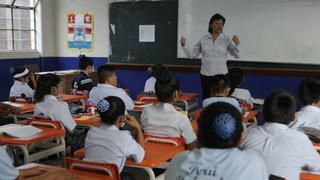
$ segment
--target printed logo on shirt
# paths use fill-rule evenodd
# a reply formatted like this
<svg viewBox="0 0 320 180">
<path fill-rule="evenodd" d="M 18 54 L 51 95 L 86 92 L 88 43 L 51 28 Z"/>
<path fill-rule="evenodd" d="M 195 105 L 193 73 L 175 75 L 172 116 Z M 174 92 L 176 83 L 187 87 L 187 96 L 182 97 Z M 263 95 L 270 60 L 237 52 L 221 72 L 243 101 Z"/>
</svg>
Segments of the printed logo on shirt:
<svg viewBox="0 0 320 180">
<path fill-rule="evenodd" d="M 92 80 L 90 79 L 83 79 L 85 80 L 81 80 L 80 83 L 81 85 L 92 82 Z"/>
<path fill-rule="evenodd" d="M 183 180 L 188 177 L 189 180 L 190 176 L 194 178 L 191 179 L 197 180 L 202 177 L 215 178 L 213 179 L 219 180 L 223 180 L 223 177 L 219 177 L 216 173 L 217 166 L 216 168 L 216 166 L 212 168 L 200 168 L 197 166 L 193 166 L 189 167 L 189 171 L 182 175 L 177 176 L 176 180 Z"/>
</svg>

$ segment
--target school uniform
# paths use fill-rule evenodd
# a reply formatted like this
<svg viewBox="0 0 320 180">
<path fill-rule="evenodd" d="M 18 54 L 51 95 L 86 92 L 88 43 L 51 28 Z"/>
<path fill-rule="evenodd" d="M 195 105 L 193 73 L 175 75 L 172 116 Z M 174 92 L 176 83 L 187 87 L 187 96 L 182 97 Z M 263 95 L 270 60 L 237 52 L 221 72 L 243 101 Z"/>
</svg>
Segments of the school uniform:
<svg viewBox="0 0 320 180">
<path fill-rule="evenodd" d="M 241 145 L 241 149 L 250 151 L 254 151 L 258 153 L 265 161 L 268 173 L 274 175 L 285 178 L 288 180 L 300 180 L 299 176 L 303 167 L 316 171 L 320 170 L 320 157 L 319 155 L 306 135 L 296 130 L 290 128 L 286 125 L 278 123 L 267 123 L 262 126 L 249 129 L 243 142 Z"/>
<path fill-rule="evenodd" d="M 6 146 L 0 146 L 0 179 L 5 180 L 12 180 L 16 179 L 19 175 L 19 171 L 14 167 L 11 159 L 7 153 L 6 148 Z"/>
<path fill-rule="evenodd" d="M 222 102 L 227 103 L 232 105 L 238 109 L 241 114 L 242 112 L 242 110 L 239 103 L 235 98 L 229 97 L 212 97 L 205 99 L 203 102 L 203 108 L 207 106 L 208 106 L 213 103 Z"/>
<path fill-rule="evenodd" d="M 125 104 L 125 106 L 127 110 L 131 110 L 134 108 L 134 104 L 132 99 L 128 96 L 126 92 L 122 89 L 109 84 L 99 84 L 91 90 L 89 94 L 89 102 L 94 105 L 96 106 L 99 101 L 104 98 L 110 96 L 115 96 L 121 98 Z"/>
<path fill-rule="evenodd" d="M 48 117 L 53 120 L 59 120 L 63 125 L 63 126 L 69 130 L 73 130 L 76 126 L 76 124 L 69 110 L 68 104 L 66 102 L 58 100 L 55 96 L 51 95 L 47 95 L 44 97 L 44 101 L 35 104 L 34 115 L 36 116 L 43 115 Z"/>
<path fill-rule="evenodd" d="M 8 96 L 13 97 L 21 97 L 22 94 L 24 94 L 27 96 L 25 97 L 29 97 L 33 98 L 34 94 L 34 90 L 26 83 L 22 83 L 21 81 L 15 80 L 13 85 L 10 90 L 10 95 Z"/>
<path fill-rule="evenodd" d="M 299 129 L 304 127 L 308 127 L 315 128 L 319 130 L 320 130 L 320 108 L 315 106 L 309 105 L 304 107 L 303 107 L 299 110 L 301 111 L 296 112 L 295 117 L 296 118 L 294 122 L 292 122 L 289 126 L 294 129 Z"/>
<path fill-rule="evenodd" d="M 88 161 L 113 163 L 117 165 L 121 173 L 124 166 L 127 157 L 131 157 L 135 162 L 139 163 L 143 160 L 145 152 L 142 146 L 135 141 L 130 134 L 129 131 L 119 130 L 115 125 L 109 125 L 103 124 L 98 127 L 94 127 L 90 129 L 87 135 L 85 142 L 85 148 L 86 154 L 84 160 Z"/>
<path fill-rule="evenodd" d="M 249 90 L 240 88 L 235 88 L 233 94 L 232 92 L 231 96 L 236 98 L 244 102 L 245 103 L 247 103 L 251 105 L 252 108 L 253 102 L 253 98 L 251 96 L 251 92 L 250 94 Z"/>
<path fill-rule="evenodd" d="M 192 128 L 190 121 L 187 116 L 182 113 L 177 111 L 173 105 L 168 103 L 158 103 L 148 106 L 146 106 L 143 111 L 141 117 L 141 125 L 144 133 L 157 136 L 168 137 L 183 137 L 185 144 L 189 144 L 195 141 L 197 137 L 196 136 Z"/>
<path fill-rule="evenodd" d="M 82 71 L 74 78 L 74 79 L 72 83 L 72 89 L 82 90 L 86 90 L 86 91 L 90 92 L 91 90 L 94 86 L 94 85 L 92 81 L 92 80 L 86 72 Z"/>
<path fill-rule="evenodd" d="M 178 179 L 189 180 L 197 179 L 202 180 L 210 180 L 217 179 L 230 180 L 268 180 L 268 176 L 265 165 L 262 158 L 253 152 L 249 152 L 241 151 L 238 148 L 222 149 L 200 148 L 192 151 L 186 151 L 177 155 L 170 163 L 165 175 L 165 179 L 168 180 Z"/>
<path fill-rule="evenodd" d="M 155 88 L 156 78 L 152 76 L 153 77 L 151 77 L 148 79 L 147 80 L 144 87 L 144 92 L 151 93 L 155 93 Z"/>
</svg>

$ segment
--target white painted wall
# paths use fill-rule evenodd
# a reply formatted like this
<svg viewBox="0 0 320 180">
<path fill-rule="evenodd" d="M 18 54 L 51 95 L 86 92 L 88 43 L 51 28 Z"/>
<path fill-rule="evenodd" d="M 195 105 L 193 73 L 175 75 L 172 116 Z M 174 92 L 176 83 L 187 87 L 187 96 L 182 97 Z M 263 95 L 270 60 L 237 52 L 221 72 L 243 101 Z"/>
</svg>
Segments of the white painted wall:
<svg viewBox="0 0 320 180">
<path fill-rule="evenodd" d="M 67 14 L 71 12 L 77 12 L 81 13 L 90 12 L 94 15 L 94 43 L 92 52 L 84 52 L 87 56 L 94 57 L 107 57 L 109 53 L 109 42 L 108 31 L 109 33 L 108 24 L 108 0 L 49 0 L 54 2 L 54 20 L 55 28 L 54 26 L 56 43 L 55 46 L 56 51 L 55 55 L 58 57 L 77 57 L 80 52 L 78 51 L 70 51 L 67 47 Z"/>
<path fill-rule="evenodd" d="M 52 57 L 56 56 L 56 34 L 55 23 L 56 25 L 55 14 L 56 10 L 54 7 L 55 0 L 41 0 L 39 5 L 39 9 L 37 9 L 37 12 L 42 15 L 37 18 L 41 20 L 36 22 L 36 26 L 37 25 L 39 29 L 37 32 L 38 33 L 37 40 L 37 47 L 38 47 L 42 57 Z"/>
</svg>

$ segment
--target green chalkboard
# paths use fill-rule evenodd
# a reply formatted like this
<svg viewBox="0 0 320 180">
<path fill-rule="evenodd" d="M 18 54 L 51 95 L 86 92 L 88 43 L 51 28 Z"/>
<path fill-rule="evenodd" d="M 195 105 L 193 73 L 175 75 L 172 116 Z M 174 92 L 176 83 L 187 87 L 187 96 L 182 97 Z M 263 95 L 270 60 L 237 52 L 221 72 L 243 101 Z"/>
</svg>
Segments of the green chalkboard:
<svg viewBox="0 0 320 180">
<path fill-rule="evenodd" d="M 109 9 L 110 47 L 111 53 L 110 57 L 110 62 L 115 63 L 142 64 L 154 64 L 158 63 L 163 64 L 190 65 L 196 65 L 200 64 L 200 60 L 193 60 L 177 59 L 177 40 L 178 0 L 167 0 L 165 1 L 150 1 L 128 2 L 114 2 L 110 4 Z M 139 25 L 155 25 L 155 42 L 139 42 Z"/>
</svg>

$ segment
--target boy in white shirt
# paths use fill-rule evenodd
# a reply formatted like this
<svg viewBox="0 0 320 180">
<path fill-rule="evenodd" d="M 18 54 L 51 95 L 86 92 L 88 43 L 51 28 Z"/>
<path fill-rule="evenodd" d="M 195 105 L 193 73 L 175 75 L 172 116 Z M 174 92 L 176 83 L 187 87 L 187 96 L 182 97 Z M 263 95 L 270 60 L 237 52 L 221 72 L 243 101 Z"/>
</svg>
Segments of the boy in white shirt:
<svg viewBox="0 0 320 180">
<path fill-rule="evenodd" d="M 152 67 L 150 67 L 151 75 L 151 77 L 145 82 L 144 91 L 146 93 L 154 94 L 155 92 L 155 84 L 157 79 L 159 79 L 162 73 L 165 69 L 165 67 L 164 66 L 160 64 L 157 64 Z"/>
<path fill-rule="evenodd" d="M 34 94 L 34 91 L 28 84 L 31 79 L 34 88 L 36 88 L 36 81 L 34 76 L 32 72 L 31 74 L 28 69 L 24 67 L 19 67 L 13 68 L 13 66 L 10 70 L 11 74 L 12 75 L 14 79 L 14 83 L 10 90 L 10 97 L 23 97 L 33 98 Z"/>
<path fill-rule="evenodd" d="M 117 80 L 116 69 L 113 67 L 109 65 L 103 65 L 98 68 L 98 81 L 99 81 L 96 87 L 93 87 L 89 94 L 89 102 L 94 105 L 96 106 L 99 101 L 104 98 L 110 96 L 115 96 L 121 98 L 125 104 L 126 108 L 126 110 L 131 110 L 135 107 L 133 101 L 123 89 L 117 87 Z"/>
<path fill-rule="evenodd" d="M 243 130 L 241 116 L 238 110 L 228 103 L 218 102 L 207 106 L 202 112 L 198 121 L 199 129 L 198 135 L 199 141 L 199 148 L 181 153 L 174 157 L 166 171 L 165 179 L 168 180 L 176 179 L 191 180 L 195 179 L 204 180 L 220 179 L 231 180 L 267 180 L 268 176 L 265 165 L 262 158 L 254 152 L 239 151 L 238 146 L 241 143 Z"/>
<path fill-rule="evenodd" d="M 306 135 L 296 130 L 288 128 L 288 124 L 294 120 L 296 105 L 294 97 L 286 91 L 280 90 L 274 92 L 265 99 L 263 110 L 263 115 L 266 121 L 266 123 L 262 126 L 256 127 L 249 129 L 240 149 L 254 151 L 261 155 L 265 162 L 269 174 L 284 178 L 288 180 L 299 180 L 302 169 L 313 170 L 317 171 L 320 170 L 320 156 Z"/>
<path fill-rule="evenodd" d="M 193 149 L 196 145 L 196 136 L 192 128 L 190 121 L 186 115 L 182 113 L 177 111 L 174 106 L 175 101 L 178 96 L 179 86 L 179 82 L 177 78 L 169 73 L 168 71 L 164 71 L 161 77 L 157 81 L 155 86 L 156 96 L 160 102 L 149 106 L 146 106 L 143 111 L 140 119 L 142 128 L 146 134 L 165 137 L 183 137 L 187 149 Z"/>
<path fill-rule="evenodd" d="M 109 96 L 99 101 L 97 105 L 97 109 L 99 113 L 102 123 L 100 126 L 91 128 L 88 133 L 85 142 L 85 152 L 86 150 L 85 160 L 89 161 L 100 162 L 104 162 L 116 164 L 121 172 L 124 166 L 127 157 L 133 158 L 135 162 L 139 163 L 143 160 L 145 152 L 143 148 L 144 146 L 144 140 L 142 131 L 140 125 L 136 119 L 132 116 L 125 116 L 125 105 L 122 100 L 118 97 L 113 96 Z M 137 133 L 137 141 L 134 140 L 128 131 L 123 130 L 119 130 L 119 128 L 123 123 L 127 123 L 136 129 Z"/>
<path fill-rule="evenodd" d="M 290 124 L 290 127 L 296 129 L 300 129 L 306 127 L 310 128 L 314 128 L 318 130 L 320 130 L 320 80 L 318 79 L 305 79 L 300 83 L 299 88 L 299 99 L 303 107 L 296 113 L 296 117 L 295 121 Z"/>
<path fill-rule="evenodd" d="M 219 74 L 212 77 L 210 91 L 211 89 L 211 96 L 213 97 L 208 98 L 203 101 L 203 107 L 205 107 L 213 103 L 218 102 L 223 102 L 228 103 L 234 106 L 235 107 L 242 113 L 242 110 L 239 103 L 236 99 L 232 97 L 228 97 L 228 93 L 229 81 L 226 75 L 220 74 Z"/>
</svg>

